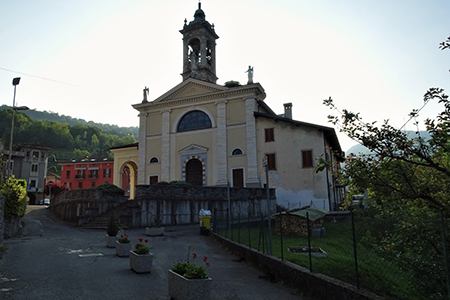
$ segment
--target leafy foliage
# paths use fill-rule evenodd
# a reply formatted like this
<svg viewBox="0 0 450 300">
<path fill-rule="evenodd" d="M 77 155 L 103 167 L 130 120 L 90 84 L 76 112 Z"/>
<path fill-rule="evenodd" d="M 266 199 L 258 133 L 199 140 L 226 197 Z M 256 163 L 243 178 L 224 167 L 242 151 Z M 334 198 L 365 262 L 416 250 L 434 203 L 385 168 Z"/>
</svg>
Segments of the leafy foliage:
<svg viewBox="0 0 450 300">
<path fill-rule="evenodd" d="M 50 191 L 52 196 L 53 197 L 64 191 L 69 190 L 69 187 L 63 183 L 55 181 L 54 181 L 52 186 L 51 187 L 47 184 L 44 185 L 44 194 L 46 195 L 50 195 Z"/>
<path fill-rule="evenodd" d="M 107 183 L 103 184 L 102 184 L 92 188 L 95 189 L 99 189 L 108 194 L 113 194 L 124 195 L 124 190 L 120 188 L 113 184 Z"/>
<path fill-rule="evenodd" d="M 174 264 L 172 268 L 172 271 L 188 279 L 207 279 L 208 277 L 204 265 L 198 266 L 193 262 L 189 262 L 190 251 L 191 247 L 195 247 L 195 245 L 191 244 L 188 247 L 188 255 L 186 261 L 180 261 Z M 204 256 L 203 261 L 206 266 L 210 266 L 206 256 Z M 193 252 L 192 257 L 193 261 L 197 258 L 197 254 Z"/>
<path fill-rule="evenodd" d="M 119 243 L 128 243 L 132 242 L 128 239 L 128 235 L 126 234 L 124 234 L 120 236 L 118 240 Z"/>
<path fill-rule="evenodd" d="M 27 199 L 26 188 L 27 185 L 25 180 L 17 179 L 11 177 L 5 181 L 1 187 L 0 191 L 4 198 L 4 216 L 21 216 L 25 215 L 27 203 Z"/>
<path fill-rule="evenodd" d="M 148 243 L 148 239 L 139 238 L 139 243 L 135 244 L 134 250 L 133 251 L 137 254 L 148 254 L 149 252 L 149 248 L 146 244 Z M 145 245 L 144 243 L 145 241 Z"/>
<path fill-rule="evenodd" d="M 109 148 L 136 143 L 135 130 L 131 128 L 121 128 L 116 126 L 93 123 L 80 122 L 76 123 L 71 122 L 72 126 L 65 122 L 65 118 L 60 122 L 43 119 L 34 120 L 27 115 L 30 111 L 24 113 L 20 112 L 15 113 L 14 144 L 27 143 L 38 143 L 56 150 L 63 150 L 73 152 L 74 158 L 80 158 L 88 156 L 108 156 Z M 6 140 L 10 134 L 12 110 L 5 106 L 0 106 L 0 139 Z M 60 120 L 56 117 L 50 118 L 55 114 L 48 113 L 49 118 L 55 120 Z"/>
<path fill-rule="evenodd" d="M 120 229 L 115 220 L 115 219 L 114 215 L 111 215 L 110 220 L 108 224 L 107 231 L 107 235 L 110 236 L 116 236 L 119 230 Z"/>
<path fill-rule="evenodd" d="M 364 122 L 359 113 L 354 113 L 346 109 L 338 110 L 331 98 L 324 100 L 324 104 L 338 112 L 338 116 L 329 116 L 329 121 L 341 128 L 339 130 L 369 149 L 371 154 L 349 155 L 346 160 L 343 169 L 336 167 L 323 159 L 319 161 L 317 172 L 327 167 L 338 180 L 356 190 L 368 191 L 373 217 L 387 219 L 391 227 L 377 232 L 377 228 L 373 228 L 377 236 L 370 239 L 373 247 L 377 248 L 382 252 L 397 256 L 402 262 L 399 266 L 409 273 L 409 279 L 414 285 L 419 286 L 423 296 L 429 299 L 440 299 L 445 292 L 445 286 L 441 283 L 446 279 L 443 264 L 442 226 L 437 220 L 450 217 L 450 101 L 442 88 L 430 88 L 423 97 L 425 105 L 431 101 L 436 101 L 443 106 L 443 110 L 433 119 L 426 119 L 425 126 L 430 138 L 426 139 L 418 131 L 416 136 L 411 138 L 403 131 L 390 125 L 387 119 L 380 127 L 374 122 Z M 450 49 L 450 38 L 441 44 L 441 49 Z M 419 110 L 413 110 L 410 114 L 410 120 L 419 116 Z"/>
</svg>

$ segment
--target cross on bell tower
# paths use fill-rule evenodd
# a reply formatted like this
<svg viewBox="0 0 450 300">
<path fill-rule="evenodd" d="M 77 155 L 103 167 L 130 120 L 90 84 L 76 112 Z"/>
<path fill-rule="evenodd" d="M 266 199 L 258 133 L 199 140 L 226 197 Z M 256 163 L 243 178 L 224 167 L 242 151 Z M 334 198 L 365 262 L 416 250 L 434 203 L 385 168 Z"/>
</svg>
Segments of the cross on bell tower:
<svg viewBox="0 0 450 300">
<path fill-rule="evenodd" d="M 205 20 L 205 14 L 201 8 L 201 4 L 200 2 L 194 16 L 194 20 L 187 24 L 186 18 L 183 29 L 179 31 L 183 36 L 183 74 L 182 72 L 183 81 L 189 78 L 194 78 L 213 83 L 216 83 L 217 79 L 216 72 L 216 53 L 215 49 L 216 45 L 216 40 L 220 37 L 215 33 L 214 26 Z"/>
</svg>

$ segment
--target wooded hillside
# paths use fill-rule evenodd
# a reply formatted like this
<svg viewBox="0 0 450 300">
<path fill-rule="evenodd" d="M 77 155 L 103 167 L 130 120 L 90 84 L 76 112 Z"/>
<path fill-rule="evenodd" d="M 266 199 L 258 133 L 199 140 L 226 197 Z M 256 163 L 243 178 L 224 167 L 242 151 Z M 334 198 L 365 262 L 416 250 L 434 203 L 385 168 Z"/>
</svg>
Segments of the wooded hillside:
<svg viewBox="0 0 450 300">
<path fill-rule="evenodd" d="M 57 160 L 63 160 L 75 158 L 80 158 L 88 156 L 110 156 L 109 148 L 135 143 L 138 132 L 138 127 L 133 127 L 125 128 L 114 125 L 95 123 L 73 118 L 66 116 L 60 116 L 56 113 L 42 112 L 34 110 L 30 110 L 25 112 L 17 111 L 15 116 L 13 146 L 23 143 L 33 143 L 52 148 L 52 154 L 55 154 Z M 0 138 L 4 147 L 9 147 L 12 110 L 7 106 L 4 105 L 0 107 Z"/>
</svg>

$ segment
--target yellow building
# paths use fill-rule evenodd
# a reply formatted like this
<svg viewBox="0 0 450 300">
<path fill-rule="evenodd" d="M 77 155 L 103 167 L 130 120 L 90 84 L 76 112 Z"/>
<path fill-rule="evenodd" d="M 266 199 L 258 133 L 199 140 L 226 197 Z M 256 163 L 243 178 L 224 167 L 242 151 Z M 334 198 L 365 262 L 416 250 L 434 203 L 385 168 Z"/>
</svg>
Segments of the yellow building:
<svg viewBox="0 0 450 300">
<path fill-rule="evenodd" d="M 315 174 L 314 169 L 315 157 L 326 152 L 330 160 L 338 161 L 330 148 L 340 153 L 341 149 L 335 131 L 331 128 L 293 120 L 291 103 L 284 104 L 285 112 L 282 116 L 276 115 L 264 102 L 266 95 L 260 83 L 253 83 L 253 69 L 249 66 L 247 85 L 232 81 L 220 85 L 216 84 L 216 41 L 218 37 L 213 26 L 207 21 L 200 4 L 192 22 L 186 22 L 180 31 L 183 36 L 183 81 L 167 92 L 152 101 L 147 101 L 147 87 L 142 102 L 133 106 L 139 113 L 139 144 L 114 148 L 115 185 L 123 186 L 124 170 L 130 173 L 130 197 L 135 184 L 144 185 L 164 181 L 185 181 L 197 186 L 224 186 L 252 188 L 265 186 L 266 180 L 265 166 L 268 166 L 269 186 L 276 189 L 277 204 L 285 208 L 291 208 L 311 205 L 327 210 L 335 208 L 340 199 L 330 174 L 325 171 Z"/>
</svg>

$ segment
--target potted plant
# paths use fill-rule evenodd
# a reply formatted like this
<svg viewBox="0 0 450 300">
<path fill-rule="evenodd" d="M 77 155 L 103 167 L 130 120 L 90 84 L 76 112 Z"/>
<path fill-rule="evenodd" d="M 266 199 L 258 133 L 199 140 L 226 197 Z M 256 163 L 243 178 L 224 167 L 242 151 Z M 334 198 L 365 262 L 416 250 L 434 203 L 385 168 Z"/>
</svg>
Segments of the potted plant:
<svg viewBox="0 0 450 300">
<path fill-rule="evenodd" d="M 131 248 L 131 242 L 128 238 L 128 235 L 124 233 L 125 234 L 120 235 L 120 236 L 116 242 L 116 255 L 118 255 L 120 257 L 125 257 L 129 256 Z"/>
<path fill-rule="evenodd" d="M 209 267 L 209 263 L 206 256 L 203 257 L 203 261 L 205 265 L 197 265 L 193 262 L 189 262 L 189 253 L 192 245 L 189 245 L 187 262 L 180 261 L 174 264 L 171 270 L 168 271 L 169 296 L 175 300 L 193 300 L 197 299 L 208 300 L 211 298 L 211 287 L 212 279 L 207 275 L 205 266 Z M 197 257 L 196 253 L 191 254 L 194 261 Z"/>
<path fill-rule="evenodd" d="M 145 244 L 149 243 L 147 239 L 139 238 L 139 242 L 135 245 L 133 250 L 130 250 L 130 265 L 131 269 L 137 273 L 148 273 L 151 271 L 153 259 L 153 254 L 149 252 L 149 247 Z"/>
<path fill-rule="evenodd" d="M 110 248 L 114 248 L 117 238 L 117 234 L 119 230 L 119 228 L 115 221 L 114 215 L 111 215 L 111 216 L 107 229 L 107 234 L 105 238 L 106 244 L 106 246 Z"/>
<path fill-rule="evenodd" d="M 164 234 L 164 227 L 162 227 L 161 222 L 160 220 L 156 220 L 155 218 L 154 222 L 150 222 L 146 227 L 146 235 L 151 236 L 160 236 Z"/>
</svg>

